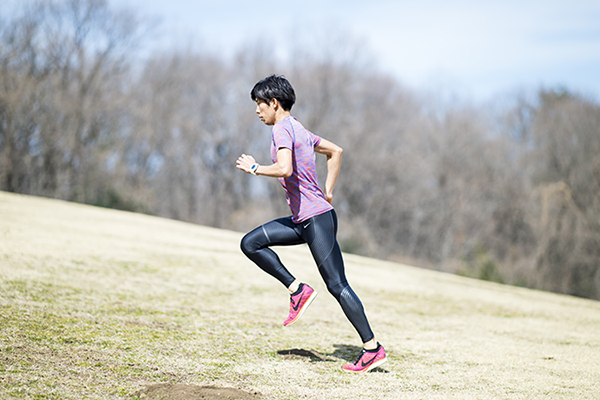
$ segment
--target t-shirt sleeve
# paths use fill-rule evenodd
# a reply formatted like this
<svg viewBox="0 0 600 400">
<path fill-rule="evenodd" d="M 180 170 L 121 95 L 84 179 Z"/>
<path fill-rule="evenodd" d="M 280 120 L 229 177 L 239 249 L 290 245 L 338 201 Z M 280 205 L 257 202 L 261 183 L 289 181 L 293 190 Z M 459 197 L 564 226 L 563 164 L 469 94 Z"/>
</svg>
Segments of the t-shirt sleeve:
<svg viewBox="0 0 600 400">
<path fill-rule="evenodd" d="M 281 148 L 287 148 L 293 151 L 293 138 L 291 133 L 291 129 L 289 127 L 282 124 L 276 124 L 273 129 L 273 141 L 275 152 Z"/>
<path fill-rule="evenodd" d="M 321 141 L 321 137 L 318 136 L 309 131 L 309 132 L 313 146 L 313 148 L 318 146 L 319 145 Z"/>
</svg>

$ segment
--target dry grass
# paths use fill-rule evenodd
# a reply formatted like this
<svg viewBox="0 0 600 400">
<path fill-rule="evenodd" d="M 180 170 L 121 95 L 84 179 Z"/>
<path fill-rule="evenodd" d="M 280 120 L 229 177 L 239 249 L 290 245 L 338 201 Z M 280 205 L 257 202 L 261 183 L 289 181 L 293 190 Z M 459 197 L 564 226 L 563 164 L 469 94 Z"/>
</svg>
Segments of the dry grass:
<svg viewBox="0 0 600 400">
<path fill-rule="evenodd" d="M 287 329 L 280 326 L 287 313 L 287 292 L 248 261 L 238 249 L 240 234 L 135 214 L 0 192 L 0 398 L 127 399 L 144 386 L 164 382 L 231 387 L 259 393 L 274 399 L 448 399 L 596 399 L 600 397 L 600 303 L 587 300 L 489 283 L 355 256 L 346 255 L 348 278 L 364 303 L 374 329 L 389 353 L 389 362 L 374 372 L 359 376 L 342 373 L 340 365 L 355 358 L 360 341 L 325 288 L 305 247 L 281 249 L 280 255 L 298 277 L 311 283 L 321 294 L 300 322 Z"/>
</svg>

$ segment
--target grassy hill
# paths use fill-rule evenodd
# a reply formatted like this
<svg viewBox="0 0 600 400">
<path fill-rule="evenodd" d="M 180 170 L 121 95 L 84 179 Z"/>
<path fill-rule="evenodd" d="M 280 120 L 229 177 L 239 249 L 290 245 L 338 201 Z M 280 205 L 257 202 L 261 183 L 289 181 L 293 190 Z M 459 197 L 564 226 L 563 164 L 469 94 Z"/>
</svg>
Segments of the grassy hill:
<svg viewBox="0 0 600 400">
<path fill-rule="evenodd" d="M 289 302 L 287 291 L 247 260 L 239 250 L 241 234 L 147 216 L 0 192 L 0 398 L 131 399 L 142 388 L 159 383 L 205 385 L 237 389 L 271 399 L 537 399 L 600 399 L 600 302 L 490 283 L 346 254 L 347 276 L 362 300 L 378 338 L 387 348 L 390 362 L 370 373 L 361 375 L 345 374 L 339 367 L 356 356 L 361 342 L 332 297 L 326 291 L 306 247 L 280 248 L 281 258 L 297 276 L 322 292 L 300 321 L 290 328 L 282 328 Z"/>
</svg>

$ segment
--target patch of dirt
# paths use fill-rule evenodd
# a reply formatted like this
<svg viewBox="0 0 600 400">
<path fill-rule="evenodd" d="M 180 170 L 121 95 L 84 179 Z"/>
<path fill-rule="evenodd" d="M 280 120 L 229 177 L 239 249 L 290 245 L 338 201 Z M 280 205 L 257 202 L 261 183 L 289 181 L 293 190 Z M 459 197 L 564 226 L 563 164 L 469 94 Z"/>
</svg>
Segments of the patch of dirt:
<svg viewBox="0 0 600 400">
<path fill-rule="evenodd" d="M 146 387 L 135 394 L 134 399 L 147 400 L 198 400 L 202 399 L 207 400 L 257 400 L 264 399 L 262 395 L 258 392 L 250 393 L 239 389 L 231 388 L 226 388 L 210 386 L 203 386 L 180 384 L 165 384 L 157 384 Z"/>
</svg>

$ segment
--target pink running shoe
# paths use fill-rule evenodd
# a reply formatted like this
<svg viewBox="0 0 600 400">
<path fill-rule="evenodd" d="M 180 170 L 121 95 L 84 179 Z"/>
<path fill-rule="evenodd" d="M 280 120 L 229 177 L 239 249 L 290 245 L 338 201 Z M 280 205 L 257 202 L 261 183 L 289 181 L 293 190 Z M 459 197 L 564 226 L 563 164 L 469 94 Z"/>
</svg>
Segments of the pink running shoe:
<svg viewBox="0 0 600 400">
<path fill-rule="evenodd" d="M 354 364 L 343 365 L 342 369 L 347 372 L 351 372 L 362 373 L 370 371 L 372 369 L 384 364 L 387 360 L 385 351 L 382 345 L 378 343 L 378 347 L 374 350 L 367 350 L 363 348 L 360 354 Z"/>
<path fill-rule="evenodd" d="M 301 283 L 298 290 L 290 296 L 290 309 L 288 318 L 285 321 L 283 325 L 286 326 L 290 326 L 300 318 L 304 312 L 316 297 L 318 293 L 309 286 L 305 284 Z"/>
</svg>

